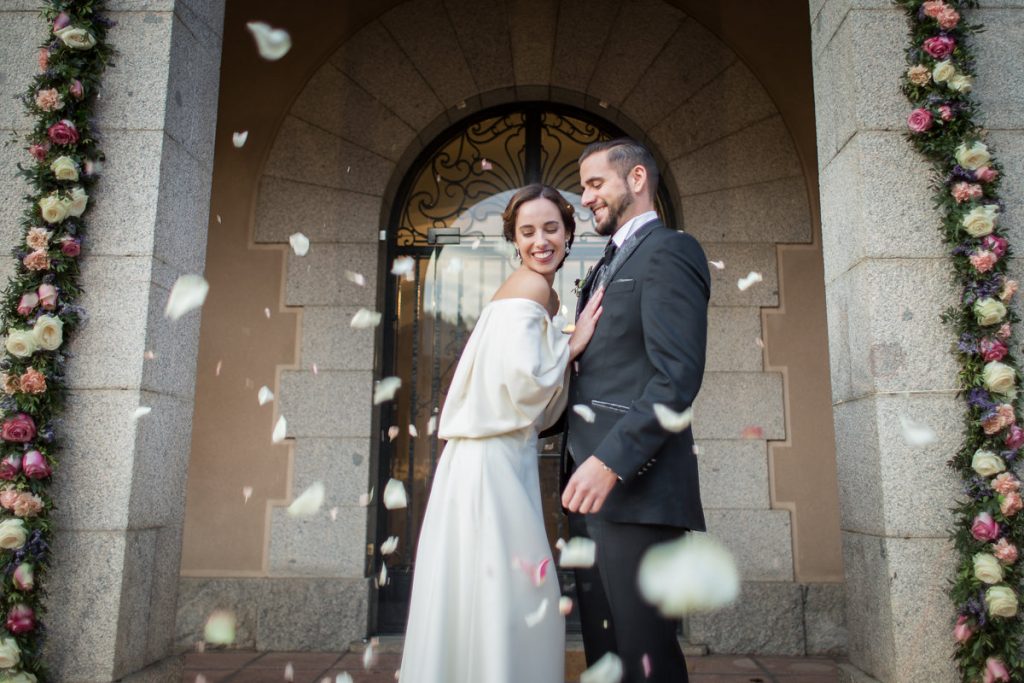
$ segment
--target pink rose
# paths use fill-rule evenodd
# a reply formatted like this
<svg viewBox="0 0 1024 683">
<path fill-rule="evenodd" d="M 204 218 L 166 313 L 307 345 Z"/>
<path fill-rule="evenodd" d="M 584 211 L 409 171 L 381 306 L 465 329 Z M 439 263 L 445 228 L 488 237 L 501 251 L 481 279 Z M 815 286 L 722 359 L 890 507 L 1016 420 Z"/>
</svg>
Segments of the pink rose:
<svg viewBox="0 0 1024 683">
<path fill-rule="evenodd" d="M 998 171 L 995 170 L 988 166 L 984 166 L 974 170 L 974 175 L 977 180 L 981 182 L 990 182 L 994 180 L 998 177 Z"/>
<path fill-rule="evenodd" d="M 11 489 L 5 489 L 0 492 L 0 507 L 10 510 L 14 507 L 15 503 L 20 499 L 20 494 L 17 490 Z"/>
<path fill-rule="evenodd" d="M 989 657 L 985 663 L 985 669 L 983 673 L 983 683 L 994 683 L 998 682 L 1009 683 L 1011 680 L 1009 672 L 1004 662 L 1000 659 L 995 657 Z"/>
<path fill-rule="evenodd" d="M 36 625 L 34 611 L 28 605 L 22 604 L 18 604 L 10 609 L 7 616 L 6 623 L 6 627 L 9 632 L 16 635 L 27 633 L 35 629 Z"/>
<path fill-rule="evenodd" d="M 15 570 L 13 574 L 13 582 L 17 590 L 24 592 L 29 592 L 33 590 L 34 586 L 34 576 L 33 565 L 29 563 L 21 563 Z"/>
<path fill-rule="evenodd" d="M 1023 445 L 1024 445 L 1024 431 L 1019 426 L 1015 425 L 1010 428 L 1010 429 L 1005 438 L 1004 442 L 1007 447 L 1011 449 L 1016 449 Z"/>
<path fill-rule="evenodd" d="M 74 79 L 69 86 L 69 94 L 77 100 L 82 100 L 84 96 L 84 87 L 82 83 L 79 79 Z"/>
<path fill-rule="evenodd" d="M 23 262 L 27 269 L 35 271 L 48 270 L 51 265 L 50 258 L 48 252 L 44 250 L 34 250 L 24 257 Z"/>
<path fill-rule="evenodd" d="M 1009 279 L 1004 282 L 1003 287 L 999 295 L 1000 300 L 1005 303 L 1009 301 L 1015 294 L 1018 290 L 1020 284 L 1015 280 L 1009 280 Z"/>
<path fill-rule="evenodd" d="M 967 642 L 973 634 L 973 630 L 971 628 L 965 615 L 960 615 L 957 620 L 953 635 L 956 641 L 962 644 Z"/>
<path fill-rule="evenodd" d="M 1003 359 L 1008 353 L 1008 347 L 1000 340 L 993 340 L 986 337 L 979 342 L 979 349 L 983 358 L 986 362 L 999 361 Z M 1011 416 L 1012 416 L 1012 407 L 1004 405 L 999 408 L 1009 407 Z"/>
<path fill-rule="evenodd" d="M 953 185 L 951 189 L 951 193 L 955 200 L 959 203 L 980 198 L 983 194 L 982 188 L 976 184 L 964 182 L 958 182 Z"/>
<path fill-rule="evenodd" d="M 28 368 L 24 374 L 19 379 L 20 392 L 33 395 L 37 395 L 45 392 L 47 387 L 45 375 L 34 368 Z"/>
<path fill-rule="evenodd" d="M 992 550 L 993 554 L 1001 563 L 1009 565 L 1015 563 L 1018 558 L 1018 551 L 1017 547 L 1005 538 L 1001 538 L 997 543 L 993 544 Z"/>
<path fill-rule="evenodd" d="M 49 53 L 47 48 L 41 48 L 39 51 L 37 60 L 40 71 L 45 71 L 48 67 L 48 61 Z"/>
<path fill-rule="evenodd" d="M 997 337 L 1004 340 L 1008 339 L 1011 335 L 1012 331 L 1009 323 L 1003 323 L 1000 327 L 996 334 Z"/>
<path fill-rule="evenodd" d="M 947 5 L 941 0 L 928 0 L 922 4 L 922 10 L 925 15 L 931 18 L 936 18 Z"/>
<path fill-rule="evenodd" d="M 79 239 L 69 237 L 65 237 L 60 241 L 61 251 L 65 256 L 72 257 L 77 257 L 81 251 L 81 243 Z"/>
<path fill-rule="evenodd" d="M 21 473 L 22 465 L 22 460 L 19 454 L 10 454 L 0 462 L 0 479 L 8 481 L 13 481 Z"/>
<path fill-rule="evenodd" d="M 52 470 L 45 457 L 39 450 L 31 450 L 25 453 L 22 465 L 23 470 L 26 476 L 31 479 L 43 479 L 52 475 Z"/>
<path fill-rule="evenodd" d="M 29 517 L 36 516 L 44 507 L 41 499 L 37 496 L 28 492 L 21 492 L 18 500 L 14 503 L 13 511 L 16 516 L 24 518 Z"/>
<path fill-rule="evenodd" d="M 39 305 L 40 305 L 46 310 L 54 310 L 56 306 L 58 297 L 58 289 L 52 284 L 45 283 L 40 285 L 37 291 Z"/>
<path fill-rule="evenodd" d="M 53 25 L 53 31 L 55 32 L 60 30 L 69 26 L 71 22 L 71 18 L 67 13 L 62 11 L 58 15 L 55 19 Z"/>
<path fill-rule="evenodd" d="M 930 129 L 933 124 L 933 118 L 931 113 L 925 108 L 917 108 L 912 111 L 908 117 L 907 122 L 909 128 L 916 133 L 921 133 Z"/>
<path fill-rule="evenodd" d="M 940 27 L 945 30 L 949 30 L 956 27 L 960 19 L 959 13 L 951 7 L 945 7 L 938 15 L 936 19 Z"/>
<path fill-rule="evenodd" d="M 986 250 L 982 250 L 972 254 L 969 258 L 971 265 L 980 273 L 985 273 L 992 269 L 999 259 L 993 252 Z"/>
<path fill-rule="evenodd" d="M 943 104 L 938 107 L 940 118 L 945 122 L 951 121 L 955 117 L 952 109 L 949 105 Z"/>
<path fill-rule="evenodd" d="M 1003 495 L 1000 504 L 1000 509 L 1004 516 L 1009 517 L 1014 515 L 1024 507 L 1024 501 L 1022 501 L 1020 494 L 1016 492 L 1013 492 Z"/>
<path fill-rule="evenodd" d="M 30 145 L 29 150 L 30 155 L 40 163 L 44 162 L 50 147 L 49 143 L 38 143 Z"/>
<path fill-rule="evenodd" d="M 983 430 L 985 434 L 990 436 L 1014 424 L 1015 422 L 1015 414 L 1012 406 L 1008 404 L 1003 404 L 996 409 L 996 413 L 990 417 L 982 421 Z"/>
<path fill-rule="evenodd" d="M 19 413 L 6 419 L 0 427 L 0 437 L 5 441 L 16 443 L 27 443 L 36 437 L 36 426 L 31 416 L 25 413 Z"/>
<path fill-rule="evenodd" d="M 17 306 L 17 311 L 19 315 L 26 316 L 30 315 L 38 304 L 39 302 L 39 298 L 37 294 L 33 292 L 29 292 L 22 295 Z"/>
<path fill-rule="evenodd" d="M 923 49 L 931 56 L 936 59 L 942 60 L 949 56 L 954 50 L 956 46 L 955 40 L 947 36 L 935 36 L 925 40 L 922 45 Z"/>
<path fill-rule="evenodd" d="M 1008 242 L 1005 238 L 990 234 L 983 239 L 981 244 L 983 248 L 991 251 L 996 254 L 997 257 L 1002 258 L 1005 254 L 1008 246 Z"/>
<path fill-rule="evenodd" d="M 972 523 L 971 532 L 975 539 L 981 541 L 993 541 L 999 536 L 999 528 L 998 524 L 988 512 L 981 512 L 975 518 Z"/>
<path fill-rule="evenodd" d="M 77 143 L 79 139 L 79 134 L 73 122 L 67 119 L 64 119 L 51 125 L 48 129 L 47 133 L 50 140 L 54 144 L 66 146 Z"/>
<path fill-rule="evenodd" d="M 992 482 L 992 488 L 999 493 L 1004 494 L 1019 491 L 1021 483 L 1012 473 L 1004 472 L 994 478 Z"/>
</svg>

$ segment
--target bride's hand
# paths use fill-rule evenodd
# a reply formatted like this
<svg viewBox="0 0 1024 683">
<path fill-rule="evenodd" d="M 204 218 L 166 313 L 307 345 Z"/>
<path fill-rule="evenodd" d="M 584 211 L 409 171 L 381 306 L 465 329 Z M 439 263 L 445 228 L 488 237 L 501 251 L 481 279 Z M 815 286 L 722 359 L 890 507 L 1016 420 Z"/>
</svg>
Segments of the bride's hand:
<svg viewBox="0 0 1024 683">
<path fill-rule="evenodd" d="M 569 344 L 571 355 L 571 360 L 575 360 L 584 350 L 590 341 L 603 310 L 600 304 L 603 298 L 604 292 L 603 288 L 597 291 L 590 299 L 577 320 Z"/>
</svg>

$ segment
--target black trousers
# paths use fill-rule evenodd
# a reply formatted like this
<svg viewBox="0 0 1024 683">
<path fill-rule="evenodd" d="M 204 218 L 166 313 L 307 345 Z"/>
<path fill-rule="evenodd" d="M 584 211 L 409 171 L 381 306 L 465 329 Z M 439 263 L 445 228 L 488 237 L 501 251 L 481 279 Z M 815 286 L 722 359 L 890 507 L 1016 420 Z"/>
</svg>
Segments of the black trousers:
<svg viewBox="0 0 1024 683">
<path fill-rule="evenodd" d="M 621 658 L 624 668 L 623 683 L 688 683 L 686 664 L 677 636 L 679 621 L 663 618 L 656 608 L 646 602 L 640 594 L 637 582 L 637 572 L 642 555 L 651 545 L 680 538 L 686 531 L 676 527 L 608 522 L 591 515 L 569 514 L 569 527 L 571 536 L 587 536 L 595 541 L 597 561 L 592 568 L 575 570 L 579 614 L 581 621 L 587 665 L 591 666 L 607 652 L 614 652 Z"/>
</svg>

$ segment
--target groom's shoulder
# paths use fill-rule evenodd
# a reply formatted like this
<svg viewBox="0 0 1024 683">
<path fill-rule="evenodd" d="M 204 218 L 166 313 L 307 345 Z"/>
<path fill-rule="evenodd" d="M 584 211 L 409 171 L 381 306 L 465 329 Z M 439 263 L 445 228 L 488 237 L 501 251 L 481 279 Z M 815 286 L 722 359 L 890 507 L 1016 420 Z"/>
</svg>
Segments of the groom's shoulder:
<svg viewBox="0 0 1024 683">
<path fill-rule="evenodd" d="M 667 249 L 681 255 L 704 260 L 704 251 L 698 240 L 690 234 L 683 231 L 670 228 L 662 225 L 662 229 L 657 229 L 651 232 L 652 245 L 659 249 Z"/>
</svg>

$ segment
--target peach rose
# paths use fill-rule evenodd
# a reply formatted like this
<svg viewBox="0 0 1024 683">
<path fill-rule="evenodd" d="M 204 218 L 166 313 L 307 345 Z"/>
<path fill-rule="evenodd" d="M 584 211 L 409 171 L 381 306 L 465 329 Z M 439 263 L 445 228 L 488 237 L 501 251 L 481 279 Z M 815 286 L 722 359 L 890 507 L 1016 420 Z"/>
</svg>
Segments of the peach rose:
<svg viewBox="0 0 1024 683">
<path fill-rule="evenodd" d="M 11 510 L 20 497 L 20 492 L 14 489 L 3 489 L 0 493 L 0 507 Z"/>
<path fill-rule="evenodd" d="M 918 64 L 908 69 L 906 75 L 909 81 L 914 85 L 923 86 L 928 84 L 931 78 L 931 72 L 926 66 Z"/>
<path fill-rule="evenodd" d="M 1002 497 L 1000 504 L 1000 509 L 1004 516 L 1009 517 L 1014 515 L 1024 507 L 1024 501 L 1022 501 L 1020 494 L 1016 492 L 1012 492 Z"/>
<path fill-rule="evenodd" d="M 41 109 L 49 112 L 56 111 L 63 108 L 65 104 L 60 94 L 56 89 L 51 88 L 38 91 L 35 101 L 36 105 Z"/>
<path fill-rule="evenodd" d="M 1019 491 L 1020 485 L 1020 481 L 1011 473 L 1005 472 L 998 475 L 992 482 L 992 488 L 997 492 L 1005 495 L 1014 492 Z"/>
<path fill-rule="evenodd" d="M 48 61 L 49 53 L 47 48 L 40 48 L 37 58 L 37 61 L 40 71 L 45 71 L 48 67 Z"/>
<path fill-rule="evenodd" d="M 26 236 L 26 243 L 32 250 L 45 249 L 49 246 L 49 241 L 54 232 L 38 227 L 33 227 L 28 232 Z"/>
<path fill-rule="evenodd" d="M 925 15 L 933 19 L 939 16 L 942 11 L 948 7 L 942 0 L 927 0 L 922 5 L 922 10 Z"/>
<path fill-rule="evenodd" d="M 1001 538 L 997 543 L 993 544 L 992 551 L 996 558 L 1004 564 L 1013 564 L 1018 558 L 1018 550 L 1016 546 L 1012 544 L 1005 538 Z"/>
<path fill-rule="evenodd" d="M 51 264 L 48 252 L 42 249 L 31 251 L 22 261 L 27 269 L 35 271 L 48 270 Z"/>
<path fill-rule="evenodd" d="M 1009 279 L 1004 282 L 1003 287 L 999 295 L 1000 301 L 1006 302 L 1013 297 L 1019 288 L 1019 283 L 1015 280 Z"/>
<path fill-rule="evenodd" d="M 940 27 L 945 30 L 949 30 L 956 27 L 960 20 L 960 15 L 956 10 L 951 7 L 946 7 L 937 15 L 936 19 Z"/>
<path fill-rule="evenodd" d="M 957 182 L 951 189 L 951 193 L 955 200 L 959 203 L 980 198 L 984 194 L 980 185 L 963 182 Z"/>
<path fill-rule="evenodd" d="M 40 394 L 45 392 L 47 388 L 45 375 L 33 368 L 30 368 L 20 377 L 19 382 L 21 391 L 27 394 Z"/>
<path fill-rule="evenodd" d="M 43 508 L 43 501 L 36 495 L 26 492 L 22 492 L 19 496 L 18 500 L 14 503 L 13 510 L 14 514 L 19 517 L 29 517 L 37 515 Z"/>
<path fill-rule="evenodd" d="M 995 414 L 982 422 L 983 429 L 986 435 L 990 436 L 1015 423 L 1015 417 L 1013 407 L 1008 404 L 1002 404 L 997 409 Z"/>
<path fill-rule="evenodd" d="M 998 261 L 998 257 L 993 252 L 986 250 L 980 250 L 968 258 L 973 267 L 980 273 L 985 273 L 992 269 Z"/>
<path fill-rule="evenodd" d="M 3 391 L 8 395 L 12 395 L 18 392 L 20 388 L 19 380 L 18 376 L 6 373 L 2 373 L 0 376 L 0 382 L 3 386 Z"/>
</svg>

